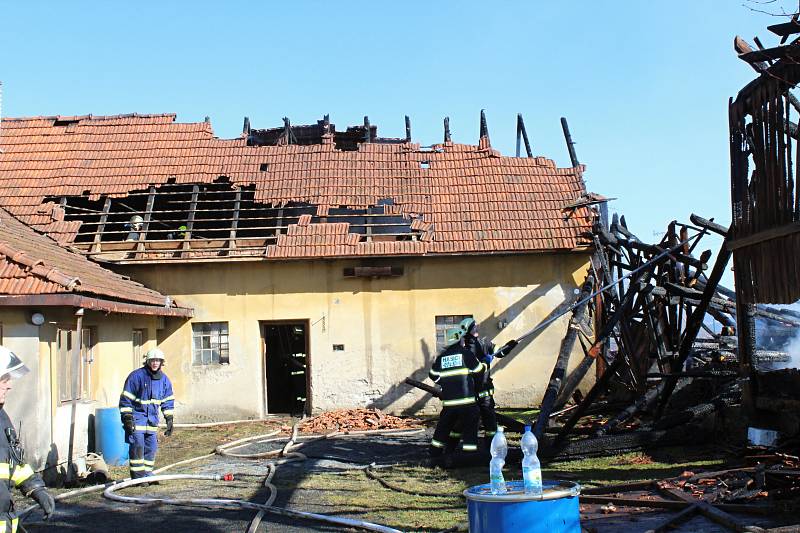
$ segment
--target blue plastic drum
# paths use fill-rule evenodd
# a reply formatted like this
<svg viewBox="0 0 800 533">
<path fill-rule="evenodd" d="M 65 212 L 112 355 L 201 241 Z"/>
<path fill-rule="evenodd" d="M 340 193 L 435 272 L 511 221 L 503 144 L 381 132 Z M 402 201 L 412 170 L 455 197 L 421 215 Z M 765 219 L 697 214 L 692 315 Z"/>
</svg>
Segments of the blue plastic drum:
<svg viewBox="0 0 800 533">
<path fill-rule="evenodd" d="M 507 482 L 507 493 L 495 495 L 491 493 L 489 484 L 472 487 L 463 492 L 467 500 L 470 533 L 580 533 L 579 495 L 580 487 L 577 483 L 566 481 L 543 481 L 543 496 L 533 496 L 524 493 L 522 481 Z"/>
<path fill-rule="evenodd" d="M 125 440 L 124 430 L 121 421 L 119 408 L 115 407 L 99 408 L 95 410 L 95 447 L 98 453 L 102 455 L 105 462 L 109 465 L 115 465 L 120 466 L 128 463 L 129 453 L 128 451 L 129 445 Z"/>
</svg>

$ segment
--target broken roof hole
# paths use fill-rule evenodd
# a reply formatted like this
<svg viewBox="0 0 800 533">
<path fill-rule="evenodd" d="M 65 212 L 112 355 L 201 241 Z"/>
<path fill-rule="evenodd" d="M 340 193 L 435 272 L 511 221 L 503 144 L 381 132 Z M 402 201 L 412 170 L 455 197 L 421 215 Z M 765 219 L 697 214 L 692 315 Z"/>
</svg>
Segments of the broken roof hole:
<svg viewBox="0 0 800 533">
<path fill-rule="evenodd" d="M 327 223 L 346 223 L 348 233 L 359 235 L 359 241 L 411 241 L 420 239 L 423 231 L 411 228 L 413 218 L 386 207 L 394 205 L 394 198 L 382 198 L 375 205 L 362 207 L 332 206 L 320 210 L 318 205 L 306 202 L 261 203 L 255 200 L 255 184 L 233 186 L 225 180 L 217 183 L 168 183 L 130 191 L 124 196 L 63 196 L 64 221 L 81 223 L 73 242 L 84 253 L 109 261 L 185 259 L 249 255 L 263 255 L 265 247 L 277 244 L 279 236 L 287 234 L 290 227 L 306 219 L 308 224 Z M 59 197 L 45 197 L 44 202 L 53 201 Z"/>
<path fill-rule="evenodd" d="M 428 160 L 422 160 L 424 161 L 420 161 L 420 168 L 425 170 L 430 169 L 430 161 Z"/>
<path fill-rule="evenodd" d="M 264 172 L 268 170 L 269 166 L 269 164 L 267 163 L 261 163 L 259 167 L 260 172 Z"/>
<path fill-rule="evenodd" d="M 76 124 L 81 121 L 78 119 L 55 119 L 53 123 L 53 126 L 68 126 L 74 124 Z"/>
</svg>

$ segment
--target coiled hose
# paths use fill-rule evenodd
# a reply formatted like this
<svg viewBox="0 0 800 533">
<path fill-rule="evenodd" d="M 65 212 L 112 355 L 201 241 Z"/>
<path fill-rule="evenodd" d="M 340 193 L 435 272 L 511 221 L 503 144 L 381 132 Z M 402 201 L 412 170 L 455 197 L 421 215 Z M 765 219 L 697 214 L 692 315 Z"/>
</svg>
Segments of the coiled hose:
<svg viewBox="0 0 800 533">
<path fill-rule="evenodd" d="M 246 529 L 246 533 L 255 533 L 265 513 L 329 523 L 334 525 L 384 533 L 402 533 L 390 527 L 364 521 L 280 508 L 272 505 L 277 496 L 277 489 L 271 482 L 277 470 L 278 465 L 294 461 L 303 461 L 307 457 L 295 449 L 319 440 L 376 434 L 382 434 L 387 436 L 400 435 L 411 435 L 423 431 L 422 429 L 402 430 L 377 430 L 337 432 L 319 436 L 299 437 L 299 426 L 301 420 L 294 424 L 289 439 L 281 449 L 251 454 L 237 453 L 233 450 L 255 443 L 260 444 L 280 441 L 279 430 L 260 435 L 243 438 L 232 442 L 217 446 L 214 452 L 174 463 L 152 471 L 156 475 L 135 479 L 127 479 L 75 490 L 55 496 L 55 500 L 59 501 L 76 496 L 104 490 L 103 496 L 114 501 L 139 504 L 156 503 L 171 505 L 213 507 L 227 509 L 251 509 L 259 511 Z M 143 483 L 181 479 L 211 480 L 218 481 L 224 479 L 218 475 L 204 475 L 182 474 L 161 475 L 160 473 L 172 468 L 215 456 L 219 455 L 242 459 L 254 459 L 275 458 L 266 465 L 267 469 L 264 486 L 270 492 L 264 505 L 244 500 L 222 499 L 194 499 L 139 497 L 120 496 L 116 491 Z M 17 514 L 22 518 L 39 507 L 32 504 Z"/>
</svg>

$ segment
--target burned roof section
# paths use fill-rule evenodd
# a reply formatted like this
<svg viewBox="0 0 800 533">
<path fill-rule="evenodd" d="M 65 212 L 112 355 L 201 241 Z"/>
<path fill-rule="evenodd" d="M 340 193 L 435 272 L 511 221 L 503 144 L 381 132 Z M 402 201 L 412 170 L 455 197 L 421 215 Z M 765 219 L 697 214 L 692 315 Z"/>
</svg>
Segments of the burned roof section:
<svg viewBox="0 0 800 533">
<path fill-rule="evenodd" d="M 26 223 L 64 243 L 107 261 L 179 260 L 248 258 L 273 259 L 410 255 L 525 253 L 584 249 L 581 234 L 590 228 L 593 210 L 581 206 L 566 220 L 560 209 L 585 193 L 582 165 L 561 169 L 544 157 L 505 157 L 491 147 L 487 134 L 475 145 L 446 142 L 425 148 L 410 141 L 410 126 L 405 140 L 377 137 L 377 128 L 368 123 L 346 129 L 337 146 L 336 128 L 327 118 L 314 125 L 293 126 L 286 120 L 283 128 L 260 130 L 247 127 L 244 135 L 236 139 L 216 139 L 209 122 L 178 123 L 173 115 L 124 115 L 118 116 L 44 117 L 4 119 L 0 139 L 0 204 Z M 129 238 L 131 217 L 143 218 L 134 243 Z"/>
</svg>

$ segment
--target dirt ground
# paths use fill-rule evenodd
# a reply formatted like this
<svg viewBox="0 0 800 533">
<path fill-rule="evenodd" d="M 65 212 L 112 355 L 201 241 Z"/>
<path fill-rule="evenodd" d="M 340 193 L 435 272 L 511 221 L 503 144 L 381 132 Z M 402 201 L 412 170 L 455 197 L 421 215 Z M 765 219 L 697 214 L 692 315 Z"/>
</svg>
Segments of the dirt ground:
<svg viewBox="0 0 800 533">
<path fill-rule="evenodd" d="M 445 470 L 426 466 L 427 444 L 431 429 L 403 436 L 346 436 L 309 443 L 301 448 L 306 460 L 280 465 L 272 481 L 278 491 L 275 507 L 365 520 L 405 531 L 467 531 L 467 513 L 462 491 L 470 486 L 487 482 L 484 467 Z M 251 510 L 228 510 L 154 504 L 143 505 L 125 504 L 107 500 L 99 493 L 59 502 L 57 514 L 48 522 L 41 522 L 41 513 L 34 512 L 22 523 L 26 531 L 59 531 L 116 532 L 167 531 L 171 533 L 246 531 L 256 512 Z M 642 452 L 605 458 L 549 464 L 544 473 L 545 479 L 567 479 L 589 486 L 674 476 L 685 470 L 712 470 L 723 464 L 726 458 L 711 447 L 697 450 L 668 449 L 648 454 Z M 146 488 L 135 487 L 121 491 L 124 495 L 175 498 L 231 498 L 263 503 L 269 494 L 263 485 L 267 461 L 217 456 L 177 468 L 166 473 L 217 474 L 233 473 L 234 481 L 171 481 Z M 161 438 L 162 446 L 156 467 L 212 451 L 214 446 L 249 435 L 257 435 L 283 427 L 285 436 L 292 421 L 278 418 L 272 421 L 206 429 L 178 429 L 170 439 Z M 583 531 L 631 533 L 648 529 L 671 514 L 643 509 L 620 509 L 607 515 L 596 505 L 581 505 Z M 257 531 L 343 531 L 341 527 L 267 514 Z M 726 531 L 699 516 L 674 531 Z M 250 454 L 278 448 L 281 444 L 256 442 L 239 451 Z M 368 476 L 365 467 L 374 463 L 374 473 L 398 491 L 386 487 Z M 506 472 L 507 479 L 519 478 L 518 466 L 508 462 Z M 127 475 L 125 468 L 114 468 L 111 473 L 119 480 Z M 764 524 L 764 520 L 742 517 L 750 525 Z"/>
</svg>

